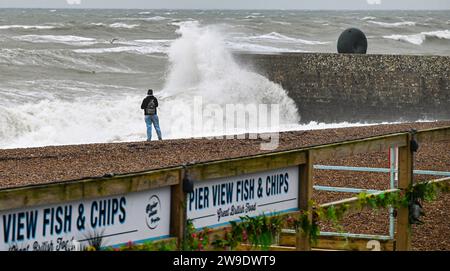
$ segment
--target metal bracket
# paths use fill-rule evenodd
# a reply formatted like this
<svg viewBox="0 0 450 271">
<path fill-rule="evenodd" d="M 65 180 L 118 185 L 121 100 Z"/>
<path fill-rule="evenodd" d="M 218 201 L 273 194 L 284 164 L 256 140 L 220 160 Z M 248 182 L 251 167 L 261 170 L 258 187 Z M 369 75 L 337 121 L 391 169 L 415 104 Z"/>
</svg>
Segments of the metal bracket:
<svg viewBox="0 0 450 271">
<path fill-rule="evenodd" d="M 188 168 L 186 167 L 190 164 L 185 164 L 184 166 L 183 164 L 184 174 L 182 188 L 183 186 L 183 192 L 187 194 L 188 193 L 192 193 L 194 190 L 194 184 L 190 177 L 188 173 Z"/>
<path fill-rule="evenodd" d="M 410 148 L 411 152 L 417 152 L 419 148 L 419 145 L 416 139 L 417 130 L 415 129 L 411 129 L 410 133 L 412 137 L 410 144 Z"/>
</svg>

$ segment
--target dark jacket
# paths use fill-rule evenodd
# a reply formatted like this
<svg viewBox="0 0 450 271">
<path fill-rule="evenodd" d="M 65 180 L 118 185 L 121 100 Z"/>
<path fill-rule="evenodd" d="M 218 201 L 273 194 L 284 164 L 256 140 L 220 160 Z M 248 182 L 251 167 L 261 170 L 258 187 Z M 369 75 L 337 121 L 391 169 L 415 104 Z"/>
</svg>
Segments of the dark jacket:
<svg viewBox="0 0 450 271">
<path fill-rule="evenodd" d="M 157 98 L 152 95 L 150 95 L 146 97 L 143 101 L 141 105 L 141 109 L 144 109 L 144 114 L 147 115 L 148 115 L 145 109 L 146 109 L 148 104 L 150 101 L 150 100 L 154 99 L 154 101 L 157 108 L 158 106 L 158 102 Z M 157 113 L 158 112 L 154 113 L 157 114 Z M 156 109 L 155 110 L 156 112 Z"/>
</svg>

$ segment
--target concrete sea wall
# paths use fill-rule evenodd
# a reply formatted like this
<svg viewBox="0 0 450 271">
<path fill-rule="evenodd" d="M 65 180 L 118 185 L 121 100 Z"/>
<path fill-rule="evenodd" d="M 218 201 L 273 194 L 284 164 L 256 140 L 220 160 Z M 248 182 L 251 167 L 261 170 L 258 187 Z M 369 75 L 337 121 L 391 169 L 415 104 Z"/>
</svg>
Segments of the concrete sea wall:
<svg viewBox="0 0 450 271">
<path fill-rule="evenodd" d="M 288 91 L 288 95 L 295 100 L 303 123 L 314 121 L 330 123 L 347 121 L 352 122 L 410 121 L 423 120 L 450 120 L 450 57 L 439 56 L 375 55 L 324 54 L 308 53 L 289 53 L 272 55 L 256 54 L 240 54 L 236 57 L 241 64 L 250 66 L 254 70 L 267 77 L 272 81 L 280 84 Z"/>
</svg>

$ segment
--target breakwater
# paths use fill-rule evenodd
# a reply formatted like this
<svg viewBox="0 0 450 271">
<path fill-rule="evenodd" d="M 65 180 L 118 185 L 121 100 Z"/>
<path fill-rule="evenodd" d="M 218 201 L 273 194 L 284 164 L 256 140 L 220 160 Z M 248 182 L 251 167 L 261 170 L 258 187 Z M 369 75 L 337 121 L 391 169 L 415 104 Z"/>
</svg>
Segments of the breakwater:
<svg viewBox="0 0 450 271">
<path fill-rule="evenodd" d="M 312 121 L 329 123 L 338 122 L 368 122 L 434 120 L 450 120 L 450 57 L 442 56 L 382 55 L 364 55 L 305 53 L 269 54 L 240 54 L 236 56 L 240 63 L 247 66 L 282 86 L 295 101 L 303 124 Z"/>
</svg>

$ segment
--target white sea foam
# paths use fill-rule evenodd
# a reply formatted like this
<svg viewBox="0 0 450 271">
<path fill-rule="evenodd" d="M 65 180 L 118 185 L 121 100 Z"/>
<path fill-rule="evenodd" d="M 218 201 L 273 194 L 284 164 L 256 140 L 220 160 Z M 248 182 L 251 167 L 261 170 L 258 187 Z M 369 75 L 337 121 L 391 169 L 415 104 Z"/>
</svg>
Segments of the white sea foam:
<svg viewBox="0 0 450 271">
<path fill-rule="evenodd" d="M 112 28 L 120 28 L 131 29 L 141 26 L 138 24 L 132 24 L 118 23 L 115 23 L 108 25 Z"/>
<path fill-rule="evenodd" d="M 255 13 L 251 13 L 251 14 L 244 17 L 246 19 L 258 19 L 267 17 L 265 16 L 260 13 L 254 12 Z"/>
<path fill-rule="evenodd" d="M 167 20 L 167 18 L 162 16 L 156 16 L 152 17 L 146 18 L 143 20 L 150 21 L 158 21 Z"/>
<path fill-rule="evenodd" d="M 148 17 L 134 18 L 130 17 L 126 18 L 116 18 L 117 20 L 126 21 L 150 21 L 148 22 L 155 21 L 160 21 L 167 20 L 168 18 L 161 16 L 154 16 L 152 17 Z"/>
<path fill-rule="evenodd" d="M 253 15 L 249 15 L 244 18 L 246 19 L 252 19 L 263 18 L 266 16 L 255 14 Z"/>
<path fill-rule="evenodd" d="M 21 41 L 29 42 L 34 43 L 60 43 L 68 45 L 81 46 L 83 46 L 92 45 L 97 43 L 96 39 L 77 36 L 67 35 L 26 35 L 22 36 L 18 36 L 12 37 L 15 39 Z"/>
<path fill-rule="evenodd" d="M 372 16 L 367 16 L 360 19 L 363 20 L 373 20 L 377 18 Z"/>
<path fill-rule="evenodd" d="M 139 109 L 140 97 L 122 96 L 97 96 L 99 97 L 79 98 L 72 101 L 64 101 L 56 99 L 27 103 L 12 107 L 6 107 L 0 106 L 0 148 L 28 147 L 52 145 L 77 144 L 104 142 L 126 141 L 142 139 L 145 132 L 142 114 Z"/>
<path fill-rule="evenodd" d="M 0 30 L 15 29 L 36 29 L 40 30 L 49 29 L 53 29 L 57 28 L 56 26 L 40 25 L 0 25 Z"/>
<path fill-rule="evenodd" d="M 367 22 L 374 24 L 379 25 L 383 27 L 391 28 L 393 27 L 410 26 L 415 26 L 416 24 L 416 22 L 409 21 L 405 21 L 392 23 L 381 22 L 370 20 Z"/>
<path fill-rule="evenodd" d="M 109 24 L 101 23 L 90 23 L 90 25 L 104 27 L 116 28 L 131 29 L 135 28 L 140 26 L 140 24 L 129 24 L 118 22 L 116 23 Z"/>
<path fill-rule="evenodd" d="M 438 30 L 440 31 L 422 32 L 418 34 L 407 35 L 403 35 L 398 34 L 383 36 L 383 38 L 388 39 L 407 42 L 416 45 L 421 45 L 428 38 L 434 38 L 441 39 L 450 40 L 450 31 L 448 30 Z"/>
<path fill-rule="evenodd" d="M 69 80 L 38 80 L 34 81 L 21 81 L 9 82 L 5 91 L 4 87 L 0 88 L 0 94 L 3 98 L 5 93 L 24 95 L 15 104 L 14 99 L 9 100 L 7 105 L 0 102 L 0 148 L 28 147 L 37 146 L 73 144 L 135 140 L 140 139 L 144 134 L 142 127 L 142 114 L 139 107 L 141 97 L 123 93 L 137 93 L 136 89 L 125 86 L 109 85 Z"/>
</svg>

